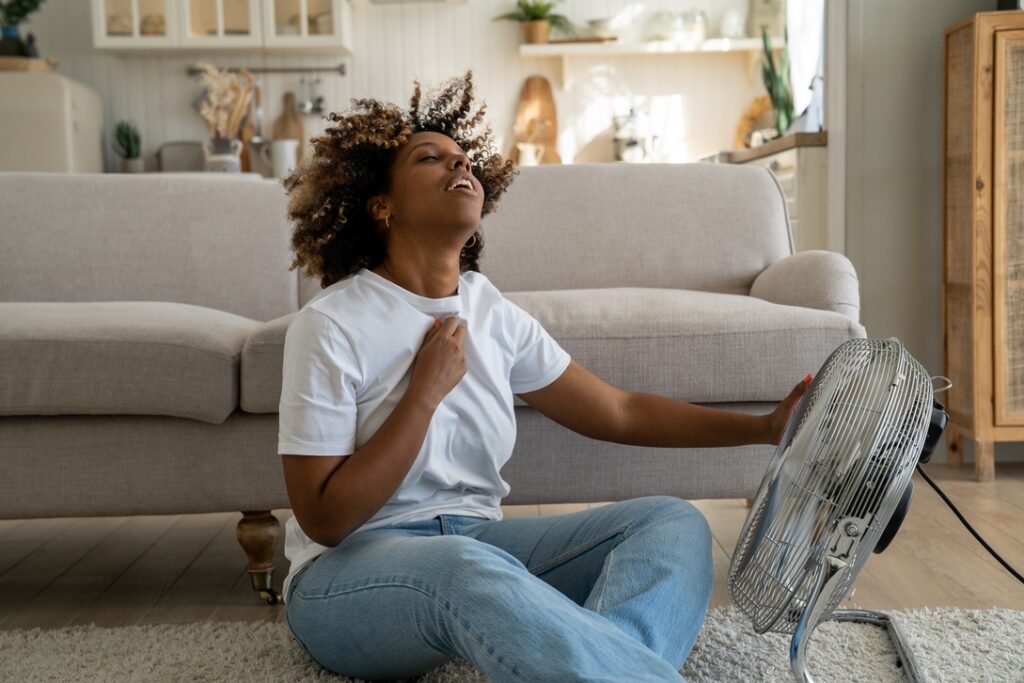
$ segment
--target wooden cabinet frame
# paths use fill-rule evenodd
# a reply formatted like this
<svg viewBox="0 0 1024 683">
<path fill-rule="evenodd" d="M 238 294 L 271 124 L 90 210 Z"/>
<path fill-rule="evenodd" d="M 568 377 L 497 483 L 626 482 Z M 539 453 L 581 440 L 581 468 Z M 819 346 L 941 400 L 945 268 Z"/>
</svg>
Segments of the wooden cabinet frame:
<svg viewBox="0 0 1024 683">
<path fill-rule="evenodd" d="M 942 318 L 944 368 L 953 385 L 947 396 L 949 463 L 960 465 L 964 439 L 974 440 L 975 478 L 981 482 L 995 479 L 994 443 L 1001 441 L 1024 441 L 1024 414 L 1013 416 L 1005 410 L 1005 353 L 1001 338 L 1007 317 L 1002 256 L 1005 252 L 1004 235 L 1000 234 L 1006 216 L 1005 161 L 1000 147 L 1004 90 L 999 70 L 1003 63 L 996 50 L 1011 40 L 1024 40 L 1024 11 L 979 12 L 948 27 L 945 32 L 945 70 L 943 82 L 942 219 Z M 951 60 L 957 55 L 969 57 L 971 66 L 965 73 L 955 74 L 951 84 Z M 971 271 L 964 282 L 958 281 L 949 264 L 965 257 Z M 969 159 L 951 158 L 951 144 L 969 144 Z M 970 121 L 951 120 L 951 109 L 966 103 Z M 966 41 L 970 50 L 958 52 Z"/>
</svg>

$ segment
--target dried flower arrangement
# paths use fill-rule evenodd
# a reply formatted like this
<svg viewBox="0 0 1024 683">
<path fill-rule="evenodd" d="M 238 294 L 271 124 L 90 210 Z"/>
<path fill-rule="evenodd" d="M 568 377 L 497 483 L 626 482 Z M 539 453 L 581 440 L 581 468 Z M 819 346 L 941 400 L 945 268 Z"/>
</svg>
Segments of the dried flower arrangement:
<svg viewBox="0 0 1024 683">
<path fill-rule="evenodd" d="M 205 121 L 212 137 L 224 137 L 231 138 L 238 137 L 243 119 L 252 96 L 254 81 L 254 76 L 248 69 L 242 68 L 239 72 L 246 82 L 241 84 L 232 73 L 220 70 L 209 63 L 201 62 L 196 65 L 201 71 L 200 82 L 206 89 L 205 96 L 199 101 L 197 109 Z"/>
</svg>

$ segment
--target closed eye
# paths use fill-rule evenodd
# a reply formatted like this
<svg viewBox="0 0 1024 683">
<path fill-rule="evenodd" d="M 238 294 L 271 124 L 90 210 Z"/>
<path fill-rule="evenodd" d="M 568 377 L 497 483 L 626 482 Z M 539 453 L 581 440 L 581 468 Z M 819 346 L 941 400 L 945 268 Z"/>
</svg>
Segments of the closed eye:
<svg viewBox="0 0 1024 683">
<path fill-rule="evenodd" d="M 421 158 L 420 161 L 427 159 L 437 159 L 437 157 L 435 156 L 429 155 Z"/>
</svg>

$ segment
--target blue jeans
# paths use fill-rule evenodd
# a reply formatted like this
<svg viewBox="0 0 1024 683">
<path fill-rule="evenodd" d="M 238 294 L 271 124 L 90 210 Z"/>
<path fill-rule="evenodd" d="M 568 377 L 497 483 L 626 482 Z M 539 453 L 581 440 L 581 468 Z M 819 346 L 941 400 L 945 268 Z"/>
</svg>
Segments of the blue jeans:
<svg viewBox="0 0 1024 683">
<path fill-rule="evenodd" d="M 563 515 L 495 520 L 453 515 L 357 532 L 313 560 L 294 577 L 286 602 L 286 618 L 293 635 L 315 661 L 338 674 L 377 681 L 417 677 L 457 657 L 472 663 L 494 681 L 524 683 L 586 681 L 624 682 L 685 681 L 679 671 L 692 649 L 706 615 L 712 587 L 711 534 L 706 520 L 691 503 L 671 496 L 648 496 Z"/>
</svg>

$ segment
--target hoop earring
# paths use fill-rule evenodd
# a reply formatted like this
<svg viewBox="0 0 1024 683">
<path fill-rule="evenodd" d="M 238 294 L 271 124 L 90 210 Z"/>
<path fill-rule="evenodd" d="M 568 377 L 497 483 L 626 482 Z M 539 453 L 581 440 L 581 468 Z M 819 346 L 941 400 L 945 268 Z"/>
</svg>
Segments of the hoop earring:
<svg viewBox="0 0 1024 683">
<path fill-rule="evenodd" d="M 469 249 L 473 247 L 477 244 L 477 236 L 475 232 L 472 236 L 472 244 L 466 244 L 463 249 Z"/>
</svg>

